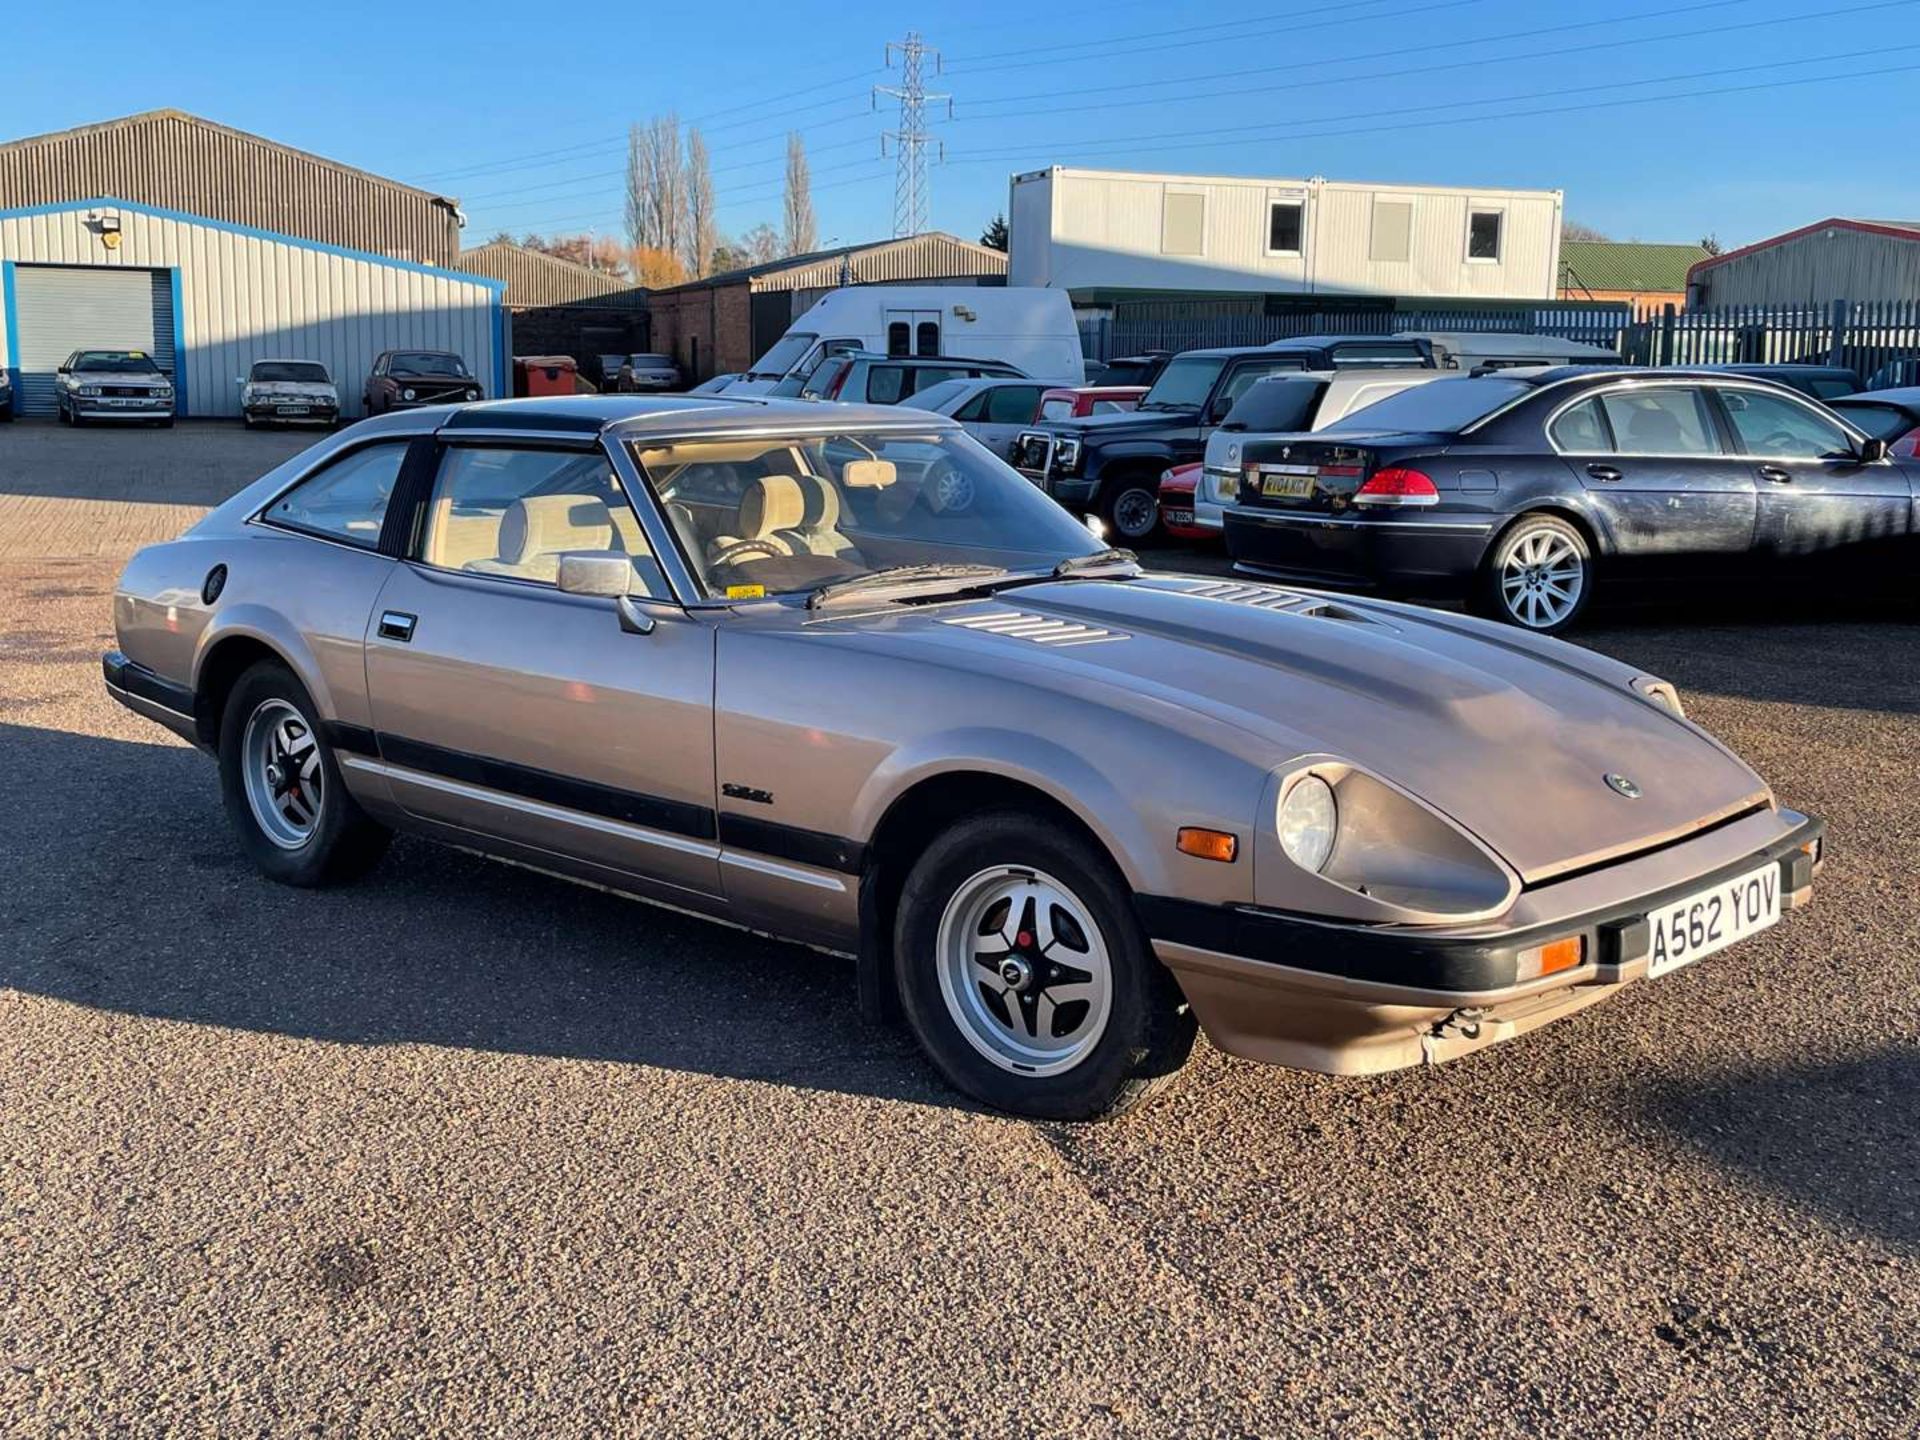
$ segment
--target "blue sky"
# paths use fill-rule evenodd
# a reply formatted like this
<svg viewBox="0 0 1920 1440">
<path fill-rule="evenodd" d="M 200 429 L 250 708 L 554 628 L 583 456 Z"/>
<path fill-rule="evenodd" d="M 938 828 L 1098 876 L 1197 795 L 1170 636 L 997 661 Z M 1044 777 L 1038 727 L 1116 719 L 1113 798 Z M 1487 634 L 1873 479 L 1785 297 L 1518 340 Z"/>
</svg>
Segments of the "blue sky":
<svg viewBox="0 0 1920 1440">
<path fill-rule="evenodd" d="M 1712 231 L 1729 247 L 1831 214 L 1920 218 L 1920 169 L 1904 160 L 1920 127 L 1920 0 L 1131 0 L 923 7 L 893 3 L 563 6 L 469 0 L 453 7 L 396 0 L 266 8 L 176 0 L 166 5 L 116 7 L 77 31 L 65 5 L 15 6 L 0 67 L 0 138 L 34 134 L 155 107 L 173 106 L 463 199 L 474 244 L 496 231 L 620 231 L 625 125 L 669 110 L 701 123 L 711 146 L 723 231 L 778 219 L 785 131 L 798 128 L 809 143 L 821 239 L 862 240 L 891 233 L 894 168 L 878 151 L 893 105 L 871 108 L 870 87 L 898 79 L 881 68 L 883 45 L 915 25 L 946 59 L 929 86 L 953 94 L 953 118 L 937 125 L 948 159 L 932 170 L 932 225 L 971 237 L 1005 203 L 1008 174 L 1053 163 L 1174 171 L 1564 189 L 1568 216 L 1622 239 L 1688 241 Z"/>
</svg>

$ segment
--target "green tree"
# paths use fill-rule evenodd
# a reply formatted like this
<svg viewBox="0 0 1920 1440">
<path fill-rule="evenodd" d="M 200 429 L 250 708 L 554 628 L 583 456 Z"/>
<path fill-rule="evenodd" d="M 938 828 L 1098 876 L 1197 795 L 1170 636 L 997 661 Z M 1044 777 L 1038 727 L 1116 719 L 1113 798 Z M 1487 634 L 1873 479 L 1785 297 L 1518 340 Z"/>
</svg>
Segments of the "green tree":
<svg viewBox="0 0 1920 1440">
<path fill-rule="evenodd" d="M 1004 214 L 997 214 L 987 226 L 980 237 L 980 244 L 1005 253 L 1009 248 L 1009 229 Z"/>
</svg>

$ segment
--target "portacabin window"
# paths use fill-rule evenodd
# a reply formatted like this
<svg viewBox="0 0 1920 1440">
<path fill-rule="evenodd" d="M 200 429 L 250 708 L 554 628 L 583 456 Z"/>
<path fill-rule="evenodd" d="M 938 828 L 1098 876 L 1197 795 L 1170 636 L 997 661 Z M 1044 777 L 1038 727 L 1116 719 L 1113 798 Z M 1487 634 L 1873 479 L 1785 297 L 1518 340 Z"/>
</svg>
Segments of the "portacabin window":
<svg viewBox="0 0 1920 1440">
<path fill-rule="evenodd" d="M 1472 209 L 1469 214 L 1467 257 L 1470 261 L 1487 262 L 1498 262 L 1502 256 L 1504 212 L 1497 209 Z"/>
<path fill-rule="evenodd" d="M 1297 256 L 1303 252 L 1304 204 L 1298 201 L 1274 201 L 1269 203 L 1268 220 L 1267 254 Z"/>
</svg>

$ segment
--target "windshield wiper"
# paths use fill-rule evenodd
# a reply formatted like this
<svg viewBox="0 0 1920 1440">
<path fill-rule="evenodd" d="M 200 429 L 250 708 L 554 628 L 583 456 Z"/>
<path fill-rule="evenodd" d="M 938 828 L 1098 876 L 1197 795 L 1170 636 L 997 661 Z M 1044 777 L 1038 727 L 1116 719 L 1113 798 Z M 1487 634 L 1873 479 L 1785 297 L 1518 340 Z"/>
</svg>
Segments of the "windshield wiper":
<svg viewBox="0 0 1920 1440">
<path fill-rule="evenodd" d="M 1189 404 L 1166 402 L 1143 402 L 1136 406 L 1136 411 L 1174 412 L 1183 411 L 1195 411 L 1200 407 L 1196 404 Z"/>
<path fill-rule="evenodd" d="M 893 566 L 828 584 L 814 591 L 806 602 L 809 609 L 817 609 L 843 596 L 862 595 L 876 599 L 874 592 L 901 590 L 916 592 L 929 588 L 943 588 L 940 583 L 956 580 L 976 580 L 1006 575 L 1004 567 L 976 564 L 944 563 L 924 563 Z"/>
</svg>

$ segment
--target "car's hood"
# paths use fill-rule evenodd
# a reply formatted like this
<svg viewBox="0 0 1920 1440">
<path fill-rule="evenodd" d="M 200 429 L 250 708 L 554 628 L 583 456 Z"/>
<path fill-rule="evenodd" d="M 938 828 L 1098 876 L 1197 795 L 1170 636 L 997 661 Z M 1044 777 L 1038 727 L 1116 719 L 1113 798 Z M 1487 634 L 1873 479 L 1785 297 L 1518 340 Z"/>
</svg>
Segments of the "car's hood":
<svg viewBox="0 0 1920 1440">
<path fill-rule="evenodd" d="M 72 383 L 78 386 L 111 386 L 128 388 L 154 389 L 171 387 L 172 380 L 164 374 L 98 372 L 92 371 L 73 371 L 70 377 Z"/>
<path fill-rule="evenodd" d="M 265 397 L 289 397 L 323 396 L 327 398 L 335 398 L 337 388 L 329 382 L 315 381 L 249 381 L 247 388 L 255 394 Z"/>
<path fill-rule="evenodd" d="M 1169 424 L 1196 423 L 1198 411 L 1135 411 L 1112 412 L 1038 423 L 1033 430 L 1100 440 L 1125 436 L 1133 432 L 1147 433 L 1165 430 Z"/>
<path fill-rule="evenodd" d="M 1018 588 L 967 606 L 914 607 L 852 623 L 909 644 L 937 647 L 957 663 L 1001 670 L 1020 655 L 1038 663 L 1027 673 L 1068 693 L 1105 680 L 1160 706 L 1177 705 L 1193 714 L 1193 730 L 1271 767 L 1314 753 L 1341 757 L 1421 797 L 1489 844 L 1529 883 L 1659 845 L 1771 800 L 1764 782 L 1717 741 L 1657 708 L 1629 689 L 1634 670 L 1575 647 L 1412 607 L 1353 601 L 1249 584 L 1158 576 L 1126 583 L 1083 580 Z M 1105 631 L 1094 643 L 1059 643 L 951 622 L 1010 611 Z M 1627 776 L 1641 793 L 1630 800 L 1608 784 L 1608 774 Z"/>
</svg>

